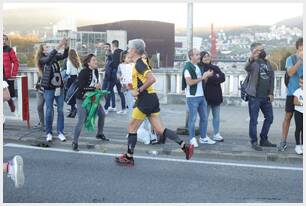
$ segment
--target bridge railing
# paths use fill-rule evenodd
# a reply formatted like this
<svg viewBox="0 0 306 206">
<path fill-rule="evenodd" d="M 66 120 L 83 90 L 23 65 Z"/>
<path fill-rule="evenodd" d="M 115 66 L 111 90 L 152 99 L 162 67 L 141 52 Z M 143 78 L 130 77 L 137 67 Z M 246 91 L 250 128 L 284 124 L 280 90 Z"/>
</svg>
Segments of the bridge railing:
<svg viewBox="0 0 306 206">
<path fill-rule="evenodd" d="M 154 70 L 157 81 L 154 86 L 161 99 L 161 102 L 166 103 L 172 102 L 168 97 L 173 96 L 184 96 L 184 93 L 181 88 L 182 75 L 181 69 L 177 68 L 162 68 Z M 225 99 L 227 98 L 231 99 L 235 98 L 240 99 L 240 83 L 245 79 L 246 75 L 245 71 L 225 71 L 225 83 L 221 84 L 223 95 Z M 283 105 L 286 97 L 286 87 L 284 83 L 284 79 L 285 71 L 275 71 L 274 94 L 275 99 L 277 99 L 282 102 L 281 105 Z M 21 67 L 19 71 L 20 75 L 28 75 L 28 86 L 29 90 L 34 90 L 38 77 L 37 69 L 35 68 Z M 100 71 L 99 74 L 100 79 L 103 79 L 104 72 Z M 279 102 L 275 104 L 280 104 Z"/>
</svg>

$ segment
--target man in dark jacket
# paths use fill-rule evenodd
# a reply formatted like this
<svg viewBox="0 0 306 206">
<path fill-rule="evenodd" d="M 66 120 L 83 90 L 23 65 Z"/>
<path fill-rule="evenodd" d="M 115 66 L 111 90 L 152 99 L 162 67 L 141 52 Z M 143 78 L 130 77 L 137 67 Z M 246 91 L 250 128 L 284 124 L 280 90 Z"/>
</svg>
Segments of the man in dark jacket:
<svg viewBox="0 0 306 206">
<path fill-rule="evenodd" d="M 249 135 L 251 139 L 252 148 L 258 151 L 262 151 L 261 146 L 266 147 L 276 147 L 276 145 L 269 142 L 268 139 L 268 133 L 271 125 L 273 121 L 273 111 L 272 106 L 274 90 L 274 72 L 268 60 L 266 60 L 266 54 L 263 45 L 260 43 L 253 43 L 251 46 L 251 51 L 252 53 L 244 69 L 248 72 L 249 80 L 246 88 L 246 92 L 249 97 L 248 103 L 250 119 L 249 128 Z M 265 118 L 263 126 L 260 135 L 260 146 L 258 145 L 257 140 L 257 121 L 260 109 L 263 113 Z"/>
<path fill-rule="evenodd" d="M 114 87 L 116 86 L 119 97 L 120 95 L 122 110 L 117 113 L 126 113 L 125 108 L 126 110 L 125 98 L 123 93 L 121 90 L 122 86 L 120 82 L 117 78 L 117 75 L 118 67 L 120 63 L 120 58 L 122 50 L 120 49 L 119 48 L 119 41 L 117 40 L 113 40 L 112 43 L 112 52 L 113 50 L 112 59 L 112 68 L 111 72 L 110 83 L 108 89 L 111 93 L 111 94 L 107 95 L 106 102 L 105 106 L 104 107 L 106 111 L 107 114 L 109 110 L 110 109 L 110 111 L 116 111 L 116 108 L 112 107 L 114 108 L 109 108 L 110 104 L 110 101 L 112 97 L 112 94 Z"/>
<path fill-rule="evenodd" d="M 8 102 L 12 112 L 16 111 L 15 110 L 15 108 L 14 103 L 12 98 L 14 97 L 16 96 L 15 93 L 14 80 L 16 77 L 18 73 L 19 67 L 19 61 L 14 50 L 10 47 L 8 42 L 9 40 L 7 35 L 3 35 L 3 62 L 4 72 L 3 74 L 7 80 L 7 82 L 9 86 L 9 89 L 8 87 L 11 97 L 12 97 Z"/>
<path fill-rule="evenodd" d="M 102 90 L 108 90 L 108 87 L 109 89 L 111 83 L 112 65 L 113 64 L 112 59 L 111 45 L 108 43 L 106 43 L 104 48 L 105 52 L 105 58 L 104 73 L 104 77 L 103 81 Z M 116 108 L 115 99 L 115 95 L 113 91 L 113 89 L 110 94 L 110 99 L 112 106 L 111 108 L 114 109 Z M 105 98 L 106 101 L 108 96 L 108 95 L 106 95 Z M 106 115 L 108 112 L 108 110 L 106 110 Z"/>
</svg>

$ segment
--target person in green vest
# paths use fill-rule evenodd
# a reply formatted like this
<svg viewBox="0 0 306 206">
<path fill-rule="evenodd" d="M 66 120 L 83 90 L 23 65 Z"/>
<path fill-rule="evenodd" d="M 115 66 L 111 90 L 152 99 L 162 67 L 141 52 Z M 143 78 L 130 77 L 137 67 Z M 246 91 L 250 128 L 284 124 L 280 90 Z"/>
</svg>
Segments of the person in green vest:
<svg viewBox="0 0 306 206">
<path fill-rule="evenodd" d="M 204 94 L 205 81 L 214 74 L 212 70 L 204 72 L 196 65 L 200 62 L 200 54 L 199 50 L 195 49 L 191 49 L 188 53 L 189 60 L 185 65 L 183 70 L 182 81 L 182 89 L 185 90 L 187 106 L 188 108 L 188 127 L 190 144 L 194 145 L 194 147 L 198 147 L 198 143 L 195 134 L 195 125 L 197 114 L 199 112 L 200 119 L 199 123 L 200 135 L 199 142 L 203 144 L 215 144 L 216 142 L 212 140 L 206 135 L 207 131 L 206 132 L 207 112 L 207 103 Z"/>
</svg>

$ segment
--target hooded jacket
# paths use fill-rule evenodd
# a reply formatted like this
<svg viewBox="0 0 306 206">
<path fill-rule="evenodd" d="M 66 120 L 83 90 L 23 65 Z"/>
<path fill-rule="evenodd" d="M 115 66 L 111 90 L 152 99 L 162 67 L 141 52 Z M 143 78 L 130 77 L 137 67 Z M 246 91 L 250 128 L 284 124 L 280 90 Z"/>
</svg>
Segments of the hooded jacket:
<svg viewBox="0 0 306 206">
<path fill-rule="evenodd" d="M 17 76 L 19 68 L 19 61 L 14 50 L 10 47 L 10 46 L 7 45 L 3 46 L 3 63 L 5 75 L 7 79 L 11 79 L 9 78 L 13 77 Z M 13 63 L 13 67 L 12 65 Z"/>
</svg>

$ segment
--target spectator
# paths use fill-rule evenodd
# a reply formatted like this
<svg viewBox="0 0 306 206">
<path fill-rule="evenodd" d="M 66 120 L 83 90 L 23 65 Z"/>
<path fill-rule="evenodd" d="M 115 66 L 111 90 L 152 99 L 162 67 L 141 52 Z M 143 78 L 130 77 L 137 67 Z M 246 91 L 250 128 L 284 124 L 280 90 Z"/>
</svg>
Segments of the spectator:
<svg viewBox="0 0 306 206">
<path fill-rule="evenodd" d="M 210 69 L 203 74 L 201 70 L 198 65 L 200 61 L 200 52 L 196 49 L 191 49 L 188 53 L 189 60 L 185 65 L 183 71 L 182 85 L 182 89 L 185 90 L 186 95 L 186 99 L 189 113 L 188 122 L 189 139 L 191 144 L 195 147 L 198 147 L 198 143 L 195 134 L 195 125 L 197 114 L 198 112 L 200 117 L 199 125 L 200 133 L 200 137 L 199 141 L 203 144 L 215 144 L 216 142 L 212 140 L 206 135 L 207 131 L 206 132 L 207 124 L 207 104 L 206 100 L 204 96 L 203 85 L 207 79 L 213 75 L 213 70 Z"/>
<path fill-rule="evenodd" d="M 285 151 L 287 147 L 287 139 L 291 120 L 293 115 L 294 109 L 294 97 L 293 93 L 299 88 L 299 78 L 303 73 L 303 38 L 299 38 L 296 42 L 295 46 L 296 48 L 296 53 L 288 57 L 286 61 L 286 65 L 287 73 L 289 77 L 289 81 L 287 87 L 287 93 L 285 111 L 285 115 L 282 127 L 282 139 L 279 145 L 278 150 L 281 151 Z"/>
<path fill-rule="evenodd" d="M 199 66 L 203 71 L 204 72 L 211 70 L 213 71 L 213 76 L 209 77 L 204 87 L 204 93 L 207 103 L 207 119 L 206 123 L 208 124 L 208 120 L 210 111 L 212 111 L 213 118 L 212 122 L 214 131 L 213 140 L 221 142 L 225 140 L 223 138 L 220 134 L 220 105 L 223 101 L 223 99 L 221 85 L 225 80 L 225 75 L 220 69 L 218 66 L 211 64 L 211 57 L 209 53 L 205 51 L 204 51 L 200 53 L 201 58 L 200 61 Z M 207 124 L 206 126 L 206 131 L 207 129 Z"/>
<path fill-rule="evenodd" d="M 66 84 L 67 90 L 77 79 L 77 77 L 81 68 L 81 64 L 80 59 L 77 53 L 74 49 L 70 49 L 69 51 L 67 63 L 67 67 L 66 74 L 69 76 L 67 82 L 67 86 Z M 70 100 L 70 104 L 71 108 L 70 112 L 67 117 L 72 118 L 76 117 L 77 109 L 75 106 L 76 104 L 76 100 L 74 95 L 72 98 L 72 100 Z"/>
<path fill-rule="evenodd" d="M 39 65 L 36 65 L 38 69 L 38 79 L 36 85 L 37 97 L 36 95 L 37 101 L 37 111 L 39 118 L 39 122 L 34 126 L 40 128 L 41 130 L 45 132 L 46 131 L 45 124 L 44 106 L 45 104 L 44 93 L 44 89 L 41 85 L 42 76 L 43 72 L 42 68 L 39 67 Z M 52 123 L 53 121 L 54 115 L 54 111 L 52 114 Z M 41 49 L 43 49 L 42 47 Z"/>
<path fill-rule="evenodd" d="M 72 145 L 72 149 L 75 151 L 78 151 L 78 140 L 86 119 L 87 117 L 87 113 L 86 109 L 82 107 L 83 102 L 85 97 L 85 93 L 91 91 L 95 91 L 95 89 L 101 89 L 101 85 L 99 79 L 98 69 L 96 55 L 90 54 L 83 60 L 83 68 L 80 72 L 78 77 L 79 83 L 79 89 L 76 95 L 76 101 L 78 110 L 77 115 L 78 113 L 78 120 L 76 125 L 74 129 L 74 137 Z M 98 129 L 97 133 L 96 138 L 106 141 L 110 141 L 108 140 L 103 133 L 105 114 L 103 109 L 101 105 L 99 105 L 96 111 L 99 118 L 98 121 Z"/>
<path fill-rule="evenodd" d="M 64 95 L 63 82 L 58 61 L 63 60 L 68 57 L 68 53 L 69 49 L 67 39 L 62 39 L 57 47 L 49 52 L 49 46 L 42 44 L 39 48 L 36 57 L 37 64 L 39 68 L 43 71 L 42 76 L 41 85 L 44 89 L 44 97 L 46 105 L 46 112 L 45 119 L 46 133 L 47 135 L 46 140 L 51 143 L 52 139 L 52 135 L 53 113 L 53 109 L 54 111 L 53 104 L 55 99 L 57 106 L 57 129 L 58 137 L 61 141 L 65 141 L 67 139 L 64 135 L 64 116 L 63 111 L 64 99 Z M 57 52 L 64 46 L 65 49 L 63 54 Z"/>
<path fill-rule="evenodd" d="M 304 94 L 303 89 L 303 75 L 301 75 L 300 78 L 300 88 L 295 91 L 293 95 L 294 95 L 294 101 L 295 109 L 294 114 L 296 127 L 295 132 L 296 147 L 295 148 L 296 153 L 300 155 L 303 154 L 303 98 Z"/>
<path fill-rule="evenodd" d="M 121 62 L 119 65 L 117 74 L 117 78 L 119 79 L 122 86 L 122 90 L 125 96 L 125 98 L 128 108 L 129 113 L 129 117 L 131 117 L 132 112 L 134 103 L 134 98 L 132 95 L 132 70 L 133 66 L 132 61 L 127 51 L 123 51 L 121 54 Z M 124 115 L 127 112 L 123 112 Z"/>
<path fill-rule="evenodd" d="M 9 46 L 9 40 L 7 35 L 3 35 L 3 61 L 4 73 L 3 73 L 7 80 L 7 82 L 9 86 L 8 88 L 11 96 L 12 97 L 8 102 L 9 105 L 12 112 L 16 111 L 15 110 L 13 105 L 14 105 L 13 99 L 12 98 L 16 97 L 15 93 L 15 89 L 14 85 L 15 83 L 15 79 L 18 73 L 19 67 L 19 61 L 14 50 L 14 49 Z"/>
<path fill-rule="evenodd" d="M 119 80 L 117 79 L 117 75 L 118 67 L 120 63 L 120 55 L 122 51 L 123 50 L 119 49 L 119 44 L 118 40 L 113 40 L 112 43 L 112 66 L 110 81 L 109 88 L 108 86 L 108 91 L 113 92 L 114 86 L 116 86 L 117 91 L 119 96 L 120 96 L 121 101 L 121 105 L 122 109 L 116 113 L 120 114 L 125 113 L 126 113 L 125 108 L 126 110 L 126 107 L 124 95 L 121 90 L 122 85 L 121 84 Z M 106 102 L 104 107 L 107 112 L 109 110 L 111 95 L 110 93 L 108 96 L 107 94 Z M 113 107 L 111 111 L 117 111 Z"/>
<path fill-rule="evenodd" d="M 10 101 L 11 99 L 11 98 L 8 87 L 9 87 L 9 86 L 6 80 L 5 76 L 3 76 L 2 86 L 3 88 L 3 101 Z M 3 114 L 3 126 L 5 122 L 5 117 Z M 10 105 L 13 106 L 15 110 L 15 107 L 14 102 Z"/>
<path fill-rule="evenodd" d="M 109 89 L 111 83 L 112 65 L 112 58 L 111 45 L 108 43 L 106 43 L 104 48 L 105 50 L 105 59 L 106 57 L 104 69 L 105 73 L 103 81 L 102 90 L 108 90 L 108 87 Z M 109 111 L 116 111 L 116 108 L 115 95 L 113 90 L 111 90 L 109 95 L 111 95 L 110 98 L 110 102 L 111 100 L 112 107 L 109 107 L 108 110 L 104 110 L 107 115 Z M 106 101 L 108 96 L 108 95 L 106 95 L 105 98 Z"/>
<path fill-rule="evenodd" d="M 249 126 L 249 134 L 251 141 L 252 148 L 257 151 L 262 151 L 262 147 L 275 147 L 276 145 L 269 142 L 268 137 L 268 133 L 271 125 L 273 121 L 273 110 L 272 106 L 274 90 L 274 70 L 273 72 L 270 62 L 266 58 L 266 53 L 262 44 L 260 43 L 253 43 L 251 46 L 251 55 L 244 69 L 248 72 L 249 80 L 246 88 L 246 92 L 249 97 L 248 103 L 250 119 Z M 260 146 L 258 145 L 257 140 L 257 121 L 260 109 L 263 113 L 265 118 L 262 129 L 260 135 Z"/>
<path fill-rule="evenodd" d="M 44 72 L 40 69 L 38 69 L 38 79 L 36 84 L 37 98 L 37 110 L 39 118 L 39 123 L 34 127 L 39 127 L 44 131 L 45 131 L 45 127 L 44 110 L 44 106 L 45 102 L 44 95 L 44 89 L 41 85 L 42 73 Z"/>
<path fill-rule="evenodd" d="M 2 98 L 6 101 L 7 101 L 10 108 L 11 112 L 15 112 L 15 106 L 14 101 L 13 101 L 9 91 L 9 84 L 8 84 L 6 76 L 4 70 L 4 66 L 3 69 L 3 86 L 2 84 L 4 91 L 5 89 L 5 94 L 7 95 L 6 98 Z"/>
</svg>

